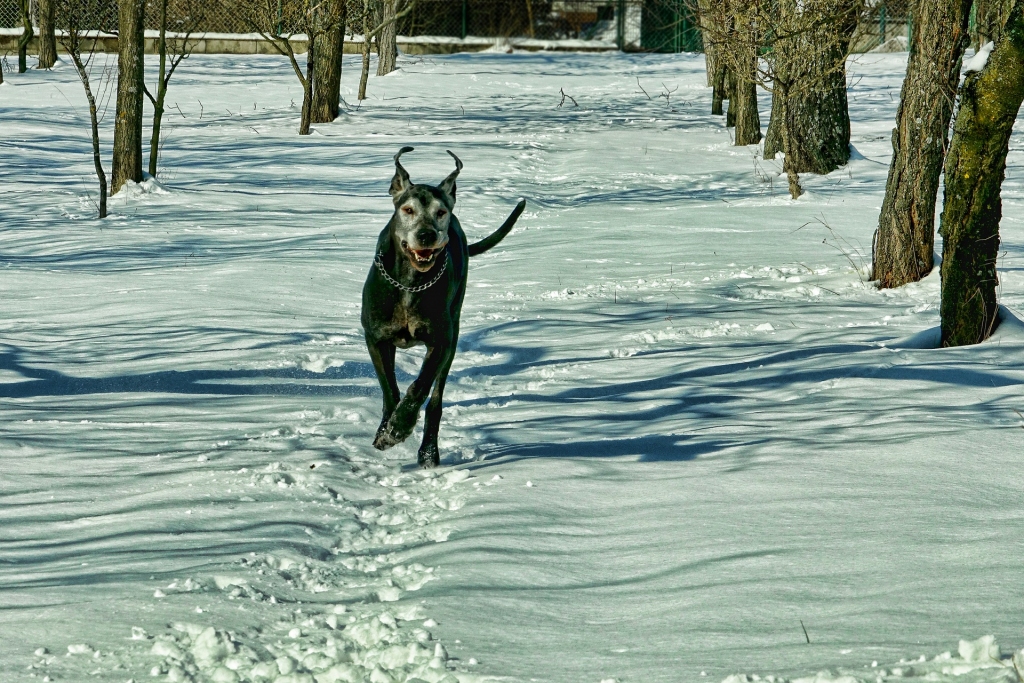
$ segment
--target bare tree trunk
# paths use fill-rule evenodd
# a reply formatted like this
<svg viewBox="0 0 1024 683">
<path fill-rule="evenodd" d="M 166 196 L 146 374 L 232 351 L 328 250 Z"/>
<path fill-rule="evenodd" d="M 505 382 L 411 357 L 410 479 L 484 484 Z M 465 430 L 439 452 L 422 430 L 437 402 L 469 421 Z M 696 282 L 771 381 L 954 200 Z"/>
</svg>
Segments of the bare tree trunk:
<svg viewBox="0 0 1024 683">
<path fill-rule="evenodd" d="M 725 90 L 726 72 L 723 66 L 719 64 L 714 75 L 715 81 L 712 86 L 713 87 L 712 100 L 712 107 L 711 111 L 712 115 L 724 115 L 724 102 L 726 95 Z"/>
<path fill-rule="evenodd" d="M 98 122 L 98 111 L 95 98 L 90 85 L 89 71 L 81 55 L 80 28 L 77 23 L 78 17 L 76 13 L 70 12 L 62 17 L 66 31 L 61 40 L 70 55 L 85 90 L 89 106 L 92 146 L 94 166 L 99 182 L 99 195 L 98 216 L 101 220 L 107 216 L 107 182 L 101 159 Z"/>
<path fill-rule="evenodd" d="M 1024 96 L 1024 0 L 1015 0 L 1002 37 L 982 71 L 968 74 L 960 91 L 960 106 L 945 166 L 945 191 L 940 233 L 943 237 L 941 316 L 942 346 L 957 346 L 981 342 L 989 336 L 997 323 L 996 272 L 1001 212 L 1001 184 L 1004 178 L 1010 136 Z"/>
<path fill-rule="evenodd" d="M 144 77 L 144 14 L 145 0 L 119 0 L 118 23 L 119 27 L 118 44 L 118 84 L 112 170 L 112 192 L 116 194 L 127 181 L 141 182 L 142 178 L 142 148 Z"/>
<path fill-rule="evenodd" d="M 312 123 L 328 123 L 333 121 L 339 116 L 339 109 L 345 27 L 344 14 L 340 24 L 318 35 L 314 41 L 315 45 L 314 79 L 312 100 L 311 119 Z M 344 0 L 334 0 L 340 2 Z"/>
<path fill-rule="evenodd" d="M 763 154 L 763 158 L 767 160 L 773 160 L 779 152 L 785 152 L 783 133 L 785 114 L 785 101 L 777 89 L 772 91 L 772 108 L 766 133 Z"/>
<path fill-rule="evenodd" d="M 754 34 L 751 26 L 747 24 L 740 14 L 736 14 L 736 31 L 745 38 L 739 42 L 739 52 L 736 56 L 737 69 L 733 93 L 734 101 L 730 100 L 730 113 L 735 103 L 735 130 L 734 145 L 741 146 L 758 143 L 761 139 L 760 121 L 755 80 L 757 65 L 757 55 L 754 46 Z"/>
<path fill-rule="evenodd" d="M 310 134 L 310 130 L 312 111 L 312 105 L 315 76 L 315 40 L 309 40 L 307 46 L 307 54 L 306 77 L 303 83 L 303 100 L 299 133 L 301 135 L 306 135 Z"/>
<path fill-rule="evenodd" d="M 698 0 L 697 7 L 700 22 L 702 29 L 702 37 L 705 57 L 707 85 L 713 89 L 712 98 L 712 115 L 722 115 L 724 111 L 723 103 L 727 96 L 725 92 L 725 75 L 723 61 L 719 53 L 721 46 L 712 38 L 719 29 L 709 24 L 714 21 L 715 13 L 712 4 L 712 0 Z"/>
<path fill-rule="evenodd" d="M 726 127 L 734 127 L 736 124 L 737 104 L 737 80 L 731 69 L 726 68 L 724 80 L 725 81 L 724 90 L 724 96 L 729 102 L 726 112 Z"/>
<path fill-rule="evenodd" d="M 784 106 L 786 111 L 786 124 L 788 131 L 786 153 L 794 172 L 827 174 L 845 164 L 849 161 L 850 122 L 848 109 L 845 58 L 849 40 L 856 26 L 854 21 L 848 26 L 833 28 L 826 32 L 810 32 L 807 37 L 809 54 L 800 56 L 809 60 L 810 79 L 807 86 L 791 93 Z M 839 40 L 835 39 L 834 31 L 839 31 Z"/>
<path fill-rule="evenodd" d="M 874 257 L 874 278 L 882 288 L 898 287 L 919 280 L 931 272 L 933 265 L 935 205 L 963 54 L 968 42 L 968 23 L 972 0 L 924 0 L 917 3 L 914 19 L 916 26 L 897 116 L 897 125 L 892 134 L 893 154 L 881 213 Z"/>
<path fill-rule="evenodd" d="M 168 0 L 158 0 L 160 4 L 159 30 L 160 34 L 158 48 L 159 59 L 158 80 L 158 90 L 157 95 L 153 102 L 154 111 L 150 147 L 149 167 L 148 174 L 154 178 L 157 174 L 160 134 L 166 91 L 166 74 L 167 48 L 166 33 Z"/>
<path fill-rule="evenodd" d="M 362 64 L 358 95 L 360 101 L 366 98 L 366 87 L 368 79 L 370 62 L 370 0 L 364 0 L 364 4 L 362 20 L 363 25 Z"/>
<path fill-rule="evenodd" d="M 377 76 L 384 76 L 395 70 L 397 58 L 397 24 L 394 20 L 397 10 L 397 0 L 384 0 L 382 18 L 383 22 L 389 22 L 380 32 L 377 38 L 378 65 Z"/>
<path fill-rule="evenodd" d="M 54 20 L 55 5 L 53 0 L 38 0 L 39 43 L 37 68 L 44 69 L 49 69 L 53 67 L 57 60 Z"/>
<path fill-rule="evenodd" d="M 752 80 L 741 82 L 737 85 L 735 98 L 736 104 L 735 145 L 742 146 L 759 143 L 762 138 L 758 108 L 756 84 Z M 730 111 L 732 108 L 732 102 L 730 102 Z"/>
<path fill-rule="evenodd" d="M 19 0 L 19 8 L 23 25 L 23 32 L 18 41 L 18 51 L 19 73 L 25 73 L 27 70 L 27 54 L 28 46 L 34 34 L 30 11 L 30 5 L 29 0 Z"/>
</svg>

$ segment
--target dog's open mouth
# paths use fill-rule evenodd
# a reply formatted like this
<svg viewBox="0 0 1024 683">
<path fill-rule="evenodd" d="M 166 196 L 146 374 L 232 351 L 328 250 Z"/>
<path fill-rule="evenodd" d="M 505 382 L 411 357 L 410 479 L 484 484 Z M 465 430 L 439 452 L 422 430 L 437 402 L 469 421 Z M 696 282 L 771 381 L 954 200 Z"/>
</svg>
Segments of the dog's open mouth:
<svg viewBox="0 0 1024 683">
<path fill-rule="evenodd" d="M 431 262 L 433 260 L 437 250 L 431 249 L 421 249 L 419 250 L 409 249 L 409 251 L 413 256 L 417 263 L 424 264 Z"/>
<path fill-rule="evenodd" d="M 412 264 L 417 270 L 424 272 L 430 269 L 434 264 L 439 253 L 443 251 L 443 246 L 435 248 L 414 249 L 403 243 L 403 246 Z"/>
</svg>

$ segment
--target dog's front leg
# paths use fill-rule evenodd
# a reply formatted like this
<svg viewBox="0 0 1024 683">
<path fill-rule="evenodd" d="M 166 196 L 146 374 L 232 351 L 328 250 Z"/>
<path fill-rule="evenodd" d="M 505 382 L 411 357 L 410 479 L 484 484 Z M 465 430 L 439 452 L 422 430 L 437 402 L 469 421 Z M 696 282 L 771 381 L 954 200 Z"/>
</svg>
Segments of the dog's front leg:
<svg viewBox="0 0 1024 683">
<path fill-rule="evenodd" d="M 390 342 L 384 339 L 373 343 L 367 338 L 367 347 L 383 393 L 383 411 L 382 419 L 377 431 L 374 446 L 382 450 L 392 446 L 383 444 L 382 437 L 389 419 L 399 402 L 400 392 L 395 375 L 395 346 Z"/>
<path fill-rule="evenodd" d="M 437 467 L 440 463 L 440 456 L 437 441 L 442 412 L 442 406 L 443 394 L 447 376 L 455 356 L 455 350 L 454 345 L 449 351 L 439 371 L 430 400 L 426 409 L 423 439 L 418 454 L 418 462 L 420 466 L 428 468 Z"/>
<path fill-rule="evenodd" d="M 402 442 L 412 433 L 418 418 L 419 411 L 438 374 L 442 364 L 448 356 L 448 348 L 437 345 L 429 348 L 419 375 L 409 387 L 405 395 L 398 403 L 384 427 L 378 434 L 374 444 L 376 448 L 383 450 Z"/>
</svg>

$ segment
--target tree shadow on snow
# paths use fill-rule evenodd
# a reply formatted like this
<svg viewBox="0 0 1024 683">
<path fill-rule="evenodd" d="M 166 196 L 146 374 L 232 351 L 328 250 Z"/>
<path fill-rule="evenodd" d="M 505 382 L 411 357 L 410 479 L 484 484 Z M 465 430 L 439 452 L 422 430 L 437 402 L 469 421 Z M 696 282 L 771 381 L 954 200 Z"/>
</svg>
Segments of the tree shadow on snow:
<svg viewBox="0 0 1024 683">
<path fill-rule="evenodd" d="M 86 377 L 69 375 L 57 370 L 32 367 L 21 362 L 22 351 L 7 344 L 0 352 L 0 371 L 14 372 L 24 377 L 24 381 L 0 383 L 0 398 L 21 399 L 48 396 L 70 396 L 113 393 L 159 393 L 234 396 L 257 395 L 299 396 L 375 396 L 379 394 L 372 365 L 367 362 L 346 362 L 343 366 L 327 368 L 322 374 L 295 367 L 264 369 L 220 369 L 172 370 L 104 377 Z M 354 379 L 373 379 L 374 383 L 365 382 L 357 383 L 345 382 Z M 407 374 L 399 372 L 400 382 L 412 379 Z"/>
</svg>

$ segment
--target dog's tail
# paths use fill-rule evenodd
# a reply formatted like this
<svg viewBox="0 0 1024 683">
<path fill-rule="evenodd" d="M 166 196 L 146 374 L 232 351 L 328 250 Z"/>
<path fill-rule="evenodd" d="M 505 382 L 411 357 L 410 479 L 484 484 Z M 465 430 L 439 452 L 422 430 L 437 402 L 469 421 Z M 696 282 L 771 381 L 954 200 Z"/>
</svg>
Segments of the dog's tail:
<svg viewBox="0 0 1024 683">
<path fill-rule="evenodd" d="M 518 203 L 513 211 L 498 230 L 482 240 L 468 246 L 468 252 L 470 257 L 475 256 L 483 253 L 495 246 L 509 233 L 514 226 L 518 218 L 524 210 L 526 203 L 525 199 L 521 199 Z"/>
</svg>

